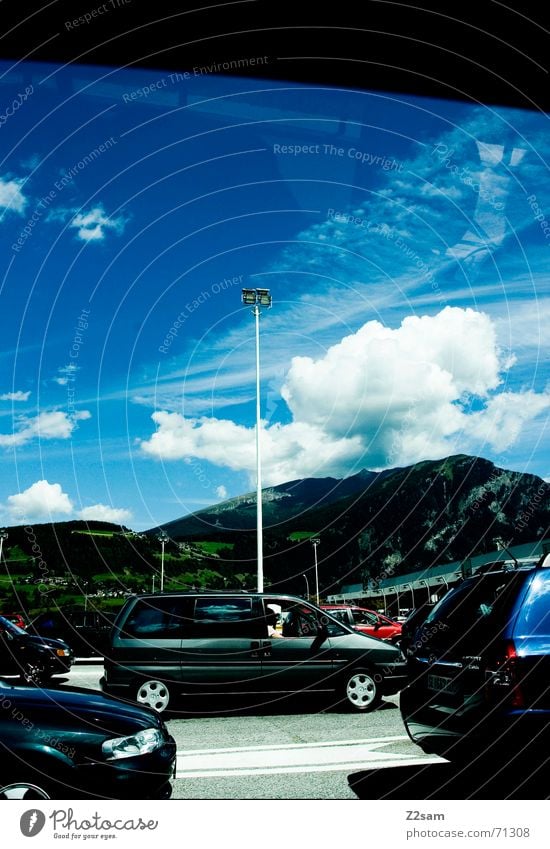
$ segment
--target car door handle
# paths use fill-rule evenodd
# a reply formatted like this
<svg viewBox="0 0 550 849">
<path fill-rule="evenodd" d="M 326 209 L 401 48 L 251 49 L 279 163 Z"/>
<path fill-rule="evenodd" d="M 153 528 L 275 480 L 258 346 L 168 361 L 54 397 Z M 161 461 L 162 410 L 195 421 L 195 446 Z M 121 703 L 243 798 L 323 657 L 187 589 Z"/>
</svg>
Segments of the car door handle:
<svg viewBox="0 0 550 849">
<path fill-rule="evenodd" d="M 251 645 L 252 653 L 253 657 L 267 656 L 271 656 L 271 642 L 267 641 L 252 641 Z"/>
</svg>

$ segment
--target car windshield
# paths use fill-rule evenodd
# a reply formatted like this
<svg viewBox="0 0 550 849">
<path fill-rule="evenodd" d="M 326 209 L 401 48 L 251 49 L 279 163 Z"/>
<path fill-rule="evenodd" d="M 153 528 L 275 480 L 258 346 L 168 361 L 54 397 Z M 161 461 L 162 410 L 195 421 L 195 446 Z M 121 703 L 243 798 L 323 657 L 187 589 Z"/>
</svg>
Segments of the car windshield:
<svg viewBox="0 0 550 849">
<path fill-rule="evenodd" d="M 15 635 L 26 635 L 26 631 L 10 621 L 4 617 L 0 616 L 0 631 L 5 631 L 11 633 Z"/>
</svg>

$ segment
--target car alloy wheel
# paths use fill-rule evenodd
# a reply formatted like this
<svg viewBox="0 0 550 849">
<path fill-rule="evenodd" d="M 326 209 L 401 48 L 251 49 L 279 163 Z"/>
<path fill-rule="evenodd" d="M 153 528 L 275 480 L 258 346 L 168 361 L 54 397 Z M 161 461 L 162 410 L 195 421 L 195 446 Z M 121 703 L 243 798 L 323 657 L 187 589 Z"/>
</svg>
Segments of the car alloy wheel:
<svg viewBox="0 0 550 849">
<path fill-rule="evenodd" d="M 147 680 L 138 687 L 137 694 L 137 702 L 160 712 L 164 711 L 167 707 L 170 700 L 170 693 L 168 687 L 160 681 L 156 680 Z"/>
<path fill-rule="evenodd" d="M 373 676 L 369 672 L 362 670 L 355 670 L 347 675 L 345 682 L 345 694 L 348 706 L 356 710 L 365 712 L 371 710 L 379 703 L 381 696 L 379 687 Z"/>
<path fill-rule="evenodd" d="M 42 664 L 35 662 L 27 662 L 24 667 L 21 676 L 24 682 L 29 685 L 40 686 L 44 681 L 46 677 L 44 668 Z"/>
<path fill-rule="evenodd" d="M 18 782 L 7 785 L 0 786 L 0 800 L 28 800 L 43 799 L 48 800 L 51 798 L 45 789 L 34 784 L 25 782 Z"/>
</svg>

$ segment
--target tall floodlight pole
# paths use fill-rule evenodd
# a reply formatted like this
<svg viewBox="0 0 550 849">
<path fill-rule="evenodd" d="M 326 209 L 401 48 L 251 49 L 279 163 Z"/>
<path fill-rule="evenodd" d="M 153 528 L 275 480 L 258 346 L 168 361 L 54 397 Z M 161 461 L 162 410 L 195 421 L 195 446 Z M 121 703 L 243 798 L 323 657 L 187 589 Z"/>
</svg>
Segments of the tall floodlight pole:
<svg viewBox="0 0 550 849">
<path fill-rule="evenodd" d="M 168 540 L 168 536 L 163 532 L 157 537 L 161 544 L 161 563 L 160 586 L 160 592 L 164 592 L 164 563 L 165 545 Z"/>
<path fill-rule="evenodd" d="M 4 540 L 8 538 L 8 534 L 4 528 L 0 529 L 0 564 L 1 564 L 3 548 L 3 544 Z"/>
<path fill-rule="evenodd" d="M 273 304 L 269 289 L 242 289 L 242 302 L 253 307 L 252 312 L 255 318 L 256 362 L 256 460 L 257 482 L 257 592 L 263 592 L 264 588 L 263 563 L 263 527 L 262 504 L 261 468 L 260 399 L 260 348 L 259 319 L 262 306 L 268 308 Z"/>
<path fill-rule="evenodd" d="M 314 550 L 314 564 L 315 570 L 316 592 L 316 602 L 318 606 L 320 604 L 319 587 L 318 570 L 317 547 L 320 543 L 320 538 L 312 538 L 311 540 Z"/>
</svg>

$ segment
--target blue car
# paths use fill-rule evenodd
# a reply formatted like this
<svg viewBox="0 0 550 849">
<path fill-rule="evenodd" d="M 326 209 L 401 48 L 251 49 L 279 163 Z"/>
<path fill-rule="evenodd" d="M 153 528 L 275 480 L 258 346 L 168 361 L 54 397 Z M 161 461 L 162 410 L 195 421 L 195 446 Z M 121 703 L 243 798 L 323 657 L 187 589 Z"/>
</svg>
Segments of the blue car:
<svg viewBox="0 0 550 849">
<path fill-rule="evenodd" d="M 550 728 L 550 555 L 545 555 L 538 564 L 524 567 L 517 563 L 508 569 L 499 563 L 464 581 L 448 593 L 433 609 L 417 629 L 407 648 L 409 684 L 401 693 L 400 705 L 403 719 L 411 739 L 427 753 L 440 755 L 460 764 L 509 762 L 512 758 L 532 764 L 547 759 Z"/>
</svg>

